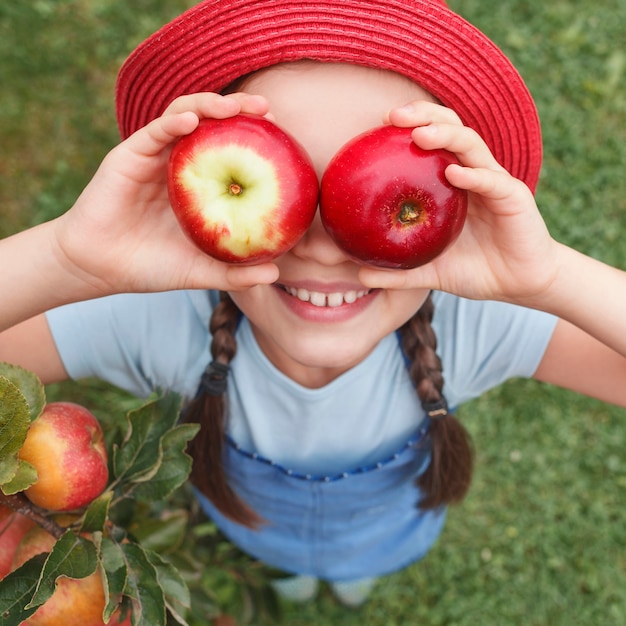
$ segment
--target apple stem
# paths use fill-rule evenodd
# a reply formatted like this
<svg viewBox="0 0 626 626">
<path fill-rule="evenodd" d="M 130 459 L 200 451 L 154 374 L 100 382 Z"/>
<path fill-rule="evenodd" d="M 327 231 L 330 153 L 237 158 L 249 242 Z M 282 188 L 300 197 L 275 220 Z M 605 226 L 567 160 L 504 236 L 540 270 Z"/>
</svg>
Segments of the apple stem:
<svg viewBox="0 0 626 626">
<path fill-rule="evenodd" d="M 232 195 L 237 196 L 239 195 L 243 192 L 243 188 L 238 183 L 232 182 L 229 186 L 229 193 Z"/>
<path fill-rule="evenodd" d="M 58 539 L 65 533 L 65 529 L 60 526 L 52 519 L 44 514 L 39 508 L 34 505 L 21 493 L 7 495 L 0 491 L 0 502 L 16 512 L 32 520 L 53 536 Z"/>
</svg>

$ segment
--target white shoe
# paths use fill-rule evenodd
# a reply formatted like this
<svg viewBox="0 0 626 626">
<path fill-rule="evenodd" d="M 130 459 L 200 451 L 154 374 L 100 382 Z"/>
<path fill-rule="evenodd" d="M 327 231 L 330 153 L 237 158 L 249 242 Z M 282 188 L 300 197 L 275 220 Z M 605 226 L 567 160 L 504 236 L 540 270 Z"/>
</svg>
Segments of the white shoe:
<svg viewBox="0 0 626 626">
<path fill-rule="evenodd" d="M 364 578 L 357 580 L 331 583 L 330 585 L 334 594 L 341 603 L 347 606 L 356 608 L 362 605 L 368 598 L 377 581 L 377 578 Z"/>
<path fill-rule="evenodd" d="M 279 596 L 286 600 L 297 603 L 304 603 L 310 601 L 316 596 L 319 584 L 318 578 L 302 575 L 298 575 L 272 580 L 271 585 Z"/>
</svg>

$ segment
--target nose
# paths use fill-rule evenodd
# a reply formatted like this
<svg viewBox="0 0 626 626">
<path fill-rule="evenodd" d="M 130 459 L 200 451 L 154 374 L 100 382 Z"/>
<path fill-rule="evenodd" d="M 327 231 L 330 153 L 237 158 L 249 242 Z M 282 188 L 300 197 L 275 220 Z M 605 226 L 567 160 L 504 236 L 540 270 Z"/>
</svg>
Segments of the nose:
<svg viewBox="0 0 626 626">
<path fill-rule="evenodd" d="M 290 251 L 301 259 L 312 260 L 322 265 L 337 265 L 350 260 L 350 258 L 333 240 L 328 234 L 325 229 L 322 222 L 319 209 L 318 210 L 311 225 L 304 235 Z"/>
</svg>

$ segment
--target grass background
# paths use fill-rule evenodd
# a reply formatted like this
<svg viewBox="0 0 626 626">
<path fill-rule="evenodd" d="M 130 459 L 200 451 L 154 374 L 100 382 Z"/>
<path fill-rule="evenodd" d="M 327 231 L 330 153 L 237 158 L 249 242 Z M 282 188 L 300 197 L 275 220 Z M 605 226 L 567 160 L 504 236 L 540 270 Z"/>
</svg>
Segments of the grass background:
<svg viewBox="0 0 626 626">
<path fill-rule="evenodd" d="M 451 510 L 442 538 L 425 560 L 380 582 L 369 604 L 357 612 L 340 607 L 325 589 L 318 601 L 305 607 L 285 607 L 285 623 L 297 626 L 329 623 L 336 626 L 475 625 L 591 626 L 626 625 L 626 549 L 624 540 L 626 493 L 626 411 L 529 381 L 513 381 L 462 408 L 461 415 L 477 442 L 477 469 L 474 487 L 464 504 Z M 5 236 L 66 211 L 107 152 L 118 141 L 113 105 L 115 73 L 125 57 L 140 40 L 194 2 L 178 0 L 23 0 L 0 3 L 0 236 Z M 545 163 L 537 199 L 550 229 L 558 239 L 606 262 L 626 269 L 626 248 L 622 236 L 626 231 L 626 49 L 626 0 L 551 0 L 502 0 L 498 2 L 451 0 L 449 5 L 483 30 L 504 49 L 525 78 L 536 99 L 544 129 Z M 76 398 L 101 413 L 126 409 L 134 399 L 93 381 L 50 387 L 50 397 Z"/>
</svg>

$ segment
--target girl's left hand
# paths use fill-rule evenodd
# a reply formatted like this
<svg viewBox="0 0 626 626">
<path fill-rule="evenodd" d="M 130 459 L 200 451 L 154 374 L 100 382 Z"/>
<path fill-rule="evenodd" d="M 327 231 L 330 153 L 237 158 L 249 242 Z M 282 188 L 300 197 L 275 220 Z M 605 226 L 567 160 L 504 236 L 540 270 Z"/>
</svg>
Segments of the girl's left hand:
<svg viewBox="0 0 626 626">
<path fill-rule="evenodd" d="M 431 288 L 474 299 L 491 299 L 530 305 L 540 301 L 558 272 L 557 251 L 559 245 L 552 239 L 538 210 L 531 192 L 526 185 L 509 174 L 495 159 L 485 143 L 475 131 L 463 125 L 457 115 L 451 110 L 431 102 L 419 101 L 391 111 L 388 121 L 396 126 L 414 127 L 413 138 L 416 144 L 425 149 L 443 148 L 456 154 L 461 164 L 448 166 L 446 176 L 451 184 L 469 192 L 468 214 L 465 226 L 457 242 L 429 264 L 412 270 L 383 270 L 364 266 L 360 271 L 360 279 L 366 286 L 396 289 L 411 288 Z"/>
</svg>

